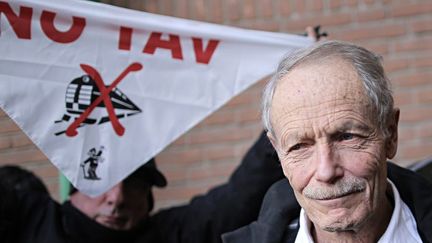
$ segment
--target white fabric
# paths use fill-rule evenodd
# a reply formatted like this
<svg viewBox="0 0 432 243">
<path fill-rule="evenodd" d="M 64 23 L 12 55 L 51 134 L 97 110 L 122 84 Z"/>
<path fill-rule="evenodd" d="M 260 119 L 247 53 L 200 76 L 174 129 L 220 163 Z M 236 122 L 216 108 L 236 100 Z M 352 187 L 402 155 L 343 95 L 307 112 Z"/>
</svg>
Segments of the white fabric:
<svg viewBox="0 0 432 243">
<path fill-rule="evenodd" d="M 415 219 L 413 215 L 407 205 L 403 202 L 397 189 L 393 183 L 388 179 L 389 184 L 391 185 L 394 199 L 394 207 L 391 219 L 389 224 L 386 230 L 377 243 L 405 243 L 409 242 L 411 243 L 422 242 L 417 230 Z M 299 223 L 299 230 L 295 242 L 298 243 L 312 243 L 314 242 L 310 232 L 311 226 L 311 221 L 307 217 L 305 211 L 301 208 Z"/>
<path fill-rule="evenodd" d="M 242 29 L 140 12 L 88 1 L 60 0 L 22 0 L 0 1 L 0 106 L 77 188 L 89 195 L 101 194 L 120 181 L 141 165 L 157 154 L 169 144 L 232 98 L 260 79 L 271 74 L 284 54 L 293 50 L 311 44 L 312 40 L 302 36 Z M 85 118 L 84 111 L 91 111 L 86 120 L 74 122 L 78 117 Z M 99 81 L 99 86 L 89 80 L 88 76 Z M 121 107 L 109 108 L 111 102 Z M 92 110 L 88 107 L 97 104 L 101 105 Z M 103 88 L 114 84 L 113 89 Z M 73 129 L 75 123 L 82 126 Z M 120 82 L 113 84 L 117 77 Z"/>
</svg>

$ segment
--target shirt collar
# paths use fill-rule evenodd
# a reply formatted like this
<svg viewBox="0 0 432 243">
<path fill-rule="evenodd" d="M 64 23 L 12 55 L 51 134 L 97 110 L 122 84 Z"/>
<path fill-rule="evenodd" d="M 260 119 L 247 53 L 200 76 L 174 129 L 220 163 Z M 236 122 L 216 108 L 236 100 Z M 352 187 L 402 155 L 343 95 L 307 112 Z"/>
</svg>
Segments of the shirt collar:
<svg viewBox="0 0 432 243">
<path fill-rule="evenodd" d="M 422 242 L 420 237 L 418 233 L 415 219 L 413 215 L 406 204 L 402 200 L 398 191 L 394 184 L 388 179 L 387 179 L 392 188 L 394 203 L 394 207 L 390 222 L 386 230 L 377 243 L 396 242 Z M 312 243 L 314 242 L 310 232 L 312 222 L 308 219 L 303 207 L 300 212 L 299 223 L 299 230 L 296 238 L 295 243 Z"/>
</svg>

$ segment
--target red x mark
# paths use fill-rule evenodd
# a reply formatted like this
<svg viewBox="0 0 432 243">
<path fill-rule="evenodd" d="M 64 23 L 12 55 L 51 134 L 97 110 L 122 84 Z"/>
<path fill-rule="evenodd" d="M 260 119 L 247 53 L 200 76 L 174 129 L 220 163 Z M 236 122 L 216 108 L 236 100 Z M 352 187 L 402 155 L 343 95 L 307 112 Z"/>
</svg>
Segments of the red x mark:
<svg viewBox="0 0 432 243">
<path fill-rule="evenodd" d="M 88 74 L 95 82 L 101 93 L 99 97 L 93 102 L 90 105 L 66 130 L 66 135 L 71 137 L 78 135 L 77 129 L 82 122 L 87 118 L 98 104 L 103 101 L 105 105 L 112 125 L 117 135 L 122 136 L 124 133 L 125 129 L 120 123 L 116 115 L 115 114 L 113 106 L 109 96 L 109 94 L 124 78 L 130 72 L 134 71 L 138 71 L 142 69 L 142 65 L 139 63 L 132 63 L 116 78 L 108 88 L 105 87 L 103 80 L 101 76 L 97 70 L 90 66 L 85 64 L 80 65 L 84 72 Z"/>
</svg>

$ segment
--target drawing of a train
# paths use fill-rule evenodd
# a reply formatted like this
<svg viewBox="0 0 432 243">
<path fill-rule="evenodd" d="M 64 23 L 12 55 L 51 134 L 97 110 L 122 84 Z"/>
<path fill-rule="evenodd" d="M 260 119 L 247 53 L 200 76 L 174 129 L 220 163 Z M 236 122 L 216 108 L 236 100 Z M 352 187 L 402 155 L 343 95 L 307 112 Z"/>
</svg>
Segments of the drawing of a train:
<svg viewBox="0 0 432 243">
<path fill-rule="evenodd" d="M 64 114 L 61 120 L 56 121 L 56 123 L 64 121 L 70 121 L 71 118 L 77 118 L 97 99 L 102 95 L 95 81 L 88 75 L 84 75 L 71 81 L 66 90 L 65 102 L 67 114 Z M 116 114 L 117 118 L 122 118 L 140 113 L 141 109 L 134 104 L 128 97 L 117 88 L 113 88 L 108 94 Z M 97 116 L 90 114 L 83 122 L 83 124 L 101 124 L 109 121 L 108 113 L 104 116 Z M 106 109 L 104 101 L 98 103 L 95 109 Z"/>
</svg>

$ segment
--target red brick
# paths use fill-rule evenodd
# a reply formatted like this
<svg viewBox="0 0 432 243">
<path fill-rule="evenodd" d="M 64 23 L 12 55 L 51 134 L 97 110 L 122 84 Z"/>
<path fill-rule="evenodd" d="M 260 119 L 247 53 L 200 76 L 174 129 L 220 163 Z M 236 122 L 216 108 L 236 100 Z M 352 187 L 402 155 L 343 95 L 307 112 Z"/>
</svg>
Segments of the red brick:
<svg viewBox="0 0 432 243">
<path fill-rule="evenodd" d="M 378 9 L 376 10 L 372 10 L 362 11 L 358 13 L 357 14 L 357 21 L 362 22 L 374 21 L 384 19 L 385 17 L 385 11 L 382 9 Z"/>
<path fill-rule="evenodd" d="M 336 14 L 321 16 L 303 17 L 297 20 L 290 20 L 287 22 L 285 26 L 286 26 L 287 30 L 303 30 L 308 26 L 314 26 L 318 24 L 318 23 L 326 27 L 332 26 L 336 26 L 350 23 L 351 21 L 351 14 L 347 13 L 344 13 L 340 14 Z"/>
<path fill-rule="evenodd" d="M 243 23 L 240 27 L 252 29 L 257 30 L 268 31 L 277 32 L 279 29 L 279 22 L 277 21 L 271 21 L 268 20 L 264 21 L 252 21 Z"/>
<path fill-rule="evenodd" d="M 431 123 L 428 123 L 424 124 L 419 124 L 417 128 L 416 138 L 418 138 L 422 140 L 427 139 L 432 139 L 432 125 Z M 431 155 L 432 157 L 432 154 Z"/>
<path fill-rule="evenodd" d="M 31 169 L 38 177 L 43 178 L 53 178 L 57 179 L 59 175 L 57 168 L 49 162 L 48 161 L 43 164 L 39 164 L 38 162 L 38 166 L 31 168 Z"/>
<path fill-rule="evenodd" d="M 159 0 L 159 10 L 160 14 L 167 15 L 174 15 L 173 5 L 171 0 Z M 144 1 L 139 1 L 142 2 Z"/>
<path fill-rule="evenodd" d="M 150 11 L 147 11 L 146 7 L 146 3 L 148 3 L 148 1 L 144 2 L 145 1 L 130 1 L 128 7 L 129 8 L 137 10 L 145 11 L 150 12 Z M 153 12 L 154 12 L 156 11 L 151 11 Z"/>
<path fill-rule="evenodd" d="M 44 183 L 47 185 L 51 185 L 58 184 L 58 177 L 47 177 L 49 178 L 44 178 Z"/>
<path fill-rule="evenodd" d="M 323 10 L 323 2 L 325 1 L 319 0 L 309 0 L 307 3 L 307 8 L 308 12 L 309 10 L 313 12 L 315 11 L 319 11 Z"/>
<path fill-rule="evenodd" d="M 186 204 L 190 201 L 189 199 L 183 200 L 179 200 L 171 198 L 167 199 L 161 200 L 156 196 L 159 196 L 155 193 L 154 197 L 155 199 L 155 206 L 152 212 L 153 213 L 155 213 L 161 210 L 175 206 Z"/>
<path fill-rule="evenodd" d="M 365 39 L 369 40 L 375 38 L 390 37 L 394 37 L 404 35 L 406 32 L 404 26 L 393 24 L 388 24 L 386 25 L 377 25 L 365 27 L 362 26 L 357 28 L 348 30 L 342 31 L 334 35 L 334 39 L 339 39 L 351 41 L 355 41 Z"/>
<path fill-rule="evenodd" d="M 432 56 L 428 56 L 426 57 L 418 57 L 413 60 L 413 66 L 416 67 L 421 68 L 428 67 L 432 67 Z"/>
<path fill-rule="evenodd" d="M 168 169 L 162 170 L 163 173 L 167 179 L 169 183 L 170 184 L 174 183 L 183 182 L 187 180 L 188 179 L 187 174 L 188 169 L 186 168 L 182 169 L 178 168 L 174 169 Z"/>
<path fill-rule="evenodd" d="M 273 16 L 273 1 L 271 0 L 261 0 L 257 2 L 257 11 L 259 16 L 262 17 L 268 18 Z"/>
<path fill-rule="evenodd" d="M 242 14 L 243 18 L 247 19 L 254 18 L 256 15 L 256 9 L 255 2 L 252 0 L 245 0 L 243 1 Z"/>
<path fill-rule="evenodd" d="M 7 116 L 5 112 L 0 108 L 0 118 L 3 117 Z"/>
<path fill-rule="evenodd" d="M 283 0 L 279 0 L 278 7 L 280 14 L 284 16 L 288 16 L 289 15 L 293 12 L 295 12 L 292 10 L 292 6 L 290 5 L 290 1 Z"/>
<path fill-rule="evenodd" d="M 415 96 L 417 99 L 419 103 L 432 103 L 432 88 L 428 88 L 430 89 L 424 89 L 418 90 Z"/>
<path fill-rule="evenodd" d="M 231 142 L 251 137 L 252 135 L 251 131 L 248 129 L 236 127 L 232 127 L 230 128 L 224 128 L 214 129 L 210 130 L 210 129 L 198 131 L 190 135 L 190 144 L 211 144 Z"/>
<path fill-rule="evenodd" d="M 157 13 L 159 12 L 158 1 L 159 0 L 151 0 L 149 1 L 145 1 L 145 11 L 148 12 L 153 13 Z M 137 1 L 135 2 L 139 2 L 141 1 Z"/>
<path fill-rule="evenodd" d="M 407 16 L 412 15 L 427 14 L 432 12 L 432 2 L 428 1 L 427 2 L 413 3 L 407 3 L 401 4 L 394 6 L 391 7 L 391 15 L 395 17 Z"/>
<path fill-rule="evenodd" d="M 401 42 L 396 42 L 395 47 L 395 51 L 399 52 L 412 51 L 419 51 L 432 50 L 432 37 L 421 37 L 407 41 Z"/>
<path fill-rule="evenodd" d="M 32 144 L 32 142 L 27 136 L 22 133 L 19 133 L 21 132 L 13 134 L 4 136 L 0 136 L 0 149 L 2 149 L 18 147 L 26 146 Z"/>
<path fill-rule="evenodd" d="M 186 186 L 181 188 L 177 187 L 168 187 L 163 189 L 157 190 L 155 190 L 155 196 L 158 200 L 177 199 L 175 200 L 187 201 L 194 196 L 201 194 L 203 194 L 208 191 L 208 189 L 212 186 Z"/>
<path fill-rule="evenodd" d="M 304 13 L 306 8 L 305 3 L 305 1 L 303 0 L 294 0 L 294 5 L 295 13 L 300 14 Z"/>
<path fill-rule="evenodd" d="M 354 6 L 358 4 L 358 1 L 356 0 L 346 0 L 345 3 L 347 6 Z"/>
<path fill-rule="evenodd" d="M 432 31 L 432 18 L 431 18 L 424 20 L 420 20 L 412 23 L 411 25 L 414 32 L 425 32 Z M 432 10 L 430 12 L 431 16 L 432 14 Z M 432 7 L 432 4 L 431 5 Z"/>
<path fill-rule="evenodd" d="M 396 92 L 394 95 L 394 97 L 395 105 L 399 107 L 402 106 L 409 105 L 413 104 L 415 100 L 415 96 L 410 92 Z"/>
<path fill-rule="evenodd" d="M 189 17 L 188 8 L 188 4 L 187 0 L 178 0 L 174 2 L 176 3 L 175 7 L 176 11 L 177 9 L 175 16 L 182 18 L 187 18 Z"/>
<path fill-rule="evenodd" d="M 216 147 L 215 146 L 211 147 L 208 147 L 203 150 L 204 155 L 206 160 L 218 160 L 222 159 L 233 158 L 235 155 L 235 151 L 233 147 L 231 146 L 220 146 Z"/>
<path fill-rule="evenodd" d="M 0 133 L 11 132 L 15 132 L 20 131 L 20 128 L 15 124 L 17 123 L 13 122 L 10 118 L 8 118 L 5 117 L 0 119 Z"/>
<path fill-rule="evenodd" d="M 242 17 L 241 14 L 241 8 L 240 4 L 238 0 L 228 0 L 224 3 L 226 3 L 226 8 L 228 15 L 229 20 L 234 20 L 234 21 L 238 20 Z"/>
<path fill-rule="evenodd" d="M 257 94 L 257 93 L 250 90 L 247 90 L 247 91 L 240 94 L 236 96 L 228 102 L 225 106 L 226 107 L 236 107 L 241 106 L 248 105 L 253 102 L 259 102 L 260 98 L 260 94 Z"/>
<path fill-rule="evenodd" d="M 123 7 L 127 7 L 127 5 L 126 1 L 122 0 L 111 0 L 111 3 L 110 4 L 117 6 Z"/>
<path fill-rule="evenodd" d="M 55 182 L 51 180 L 48 180 L 42 179 L 42 181 L 47 188 L 51 196 L 55 201 L 59 202 L 60 198 L 59 197 L 59 189 L 58 180 Z"/>
<path fill-rule="evenodd" d="M 222 23 L 223 21 L 223 20 L 222 1 L 210 1 L 209 5 L 209 9 L 212 11 L 209 11 L 210 13 L 211 18 L 210 18 L 212 22 L 218 23 Z"/>
<path fill-rule="evenodd" d="M 190 149 L 179 151 L 164 151 L 157 156 L 157 160 L 159 164 L 169 164 L 176 163 L 182 165 L 194 163 L 201 161 L 203 158 L 203 152 L 201 149 L 193 148 L 195 149 L 191 148 Z"/>
<path fill-rule="evenodd" d="M 173 140 L 172 145 L 176 146 L 180 145 L 184 145 L 189 143 L 189 139 L 187 135 L 189 133 L 187 133 L 183 135 L 174 141 Z"/>
<path fill-rule="evenodd" d="M 409 109 L 405 109 L 401 111 L 400 117 L 400 121 L 409 123 L 422 122 L 428 121 L 432 119 L 432 106 L 428 106 L 430 107 L 413 107 Z"/>
<path fill-rule="evenodd" d="M 405 141 L 412 140 L 417 138 L 416 129 L 415 127 L 411 126 L 403 126 L 405 127 L 399 126 L 398 136 L 398 140 L 401 141 Z"/>
<path fill-rule="evenodd" d="M 260 122 L 260 112 L 259 107 L 254 108 L 252 107 L 253 108 L 243 110 L 238 113 L 237 116 L 237 122 L 241 123 L 252 122 Z"/>
<path fill-rule="evenodd" d="M 230 174 L 231 176 L 235 170 L 239 165 L 240 164 L 240 160 L 236 161 L 235 161 L 228 163 L 224 163 L 220 166 L 212 166 L 214 167 L 211 171 L 211 176 L 215 177 L 224 178 L 229 178 Z"/>
<path fill-rule="evenodd" d="M 376 53 L 380 55 L 384 55 L 388 53 L 389 51 L 389 47 L 387 43 L 369 43 L 368 42 L 360 44 L 367 49 Z M 384 63 L 386 60 L 387 59 L 384 59 Z"/>
<path fill-rule="evenodd" d="M 409 67 L 409 60 L 405 59 L 385 59 L 384 62 L 384 67 L 386 72 L 392 72 L 397 71 L 403 69 L 405 69 Z"/>
<path fill-rule="evenodd" d="M 412 144 L 401 147 L 400 151 L 403 158 L 413 161 L 417 161 L 421 159 L 425 158 L 431 155 L 432 153 L 432 144 L 429 140 L 429 142 L 425 142 Z"/>
<path fill-rule="evenodd" d="M 329 7 L 332 9 L 340 8 L 342 5 L 342 0 L 330 0 L 329 3 Z"/>
<path fill-rule="evenodd" d="M 264 89 L 266 84 L 267 84 L 271 77 L 271 75 L 269 75 L 265 77 L 258 81 L 253 85 L 249 88 L 251 92 L 253 92 L 257 94 L 261 95 L 261 94 Z"/>
<path fill-rule="evenodd" d="M 18 164 L 26 162 L 35 161 L 42 161 L 47 160 L 43 153 L 41 153 L 38 149 L 34 148 L 29 148 L 27 149 L 23 149 L 4 152 L 0 152 L 0 165 L 9 164 Z"/>
<path fill-rule="evenodd" d="M 207 13 L 205 5 L 204 0 L 195 0 L 189 7 L 192 9 L 191 12 L 193 15 L 194 19 L 201 21 L 205 21 L 207 18 Z"/>
<path fill-rule="evenodd" d="M 214 113 L 208 117 L 197 126 L 200 127 L 208 125 L 214 125 L 223 124 L 236 121 L 235 120 L 235 117 L 233 111 L 231 110 L 221 110 Z"/>
<path fill-rule="evenodd" d="M 225 163 L 221 164 L 221 165 L 215 162 L 214 165 L 213 165 L 209 167 L 207 166 L 195 168 L 191 170 L 188 176 L 189 181 L 190 180 L 200 180 L 212 177 L 228 177 L 234 170 L 238 164 L 236 163 Z"/>
<path fill-rule="evenodd" d="M 403 87 L 413 87 L 425 84 L 429 84 L 432 79 L 432 72 L 416 72 L 416 73 L 404 75 L 399 75 L 399 76 L 392 79 L 392 83 L 396 86 Z"/>
</svg>

